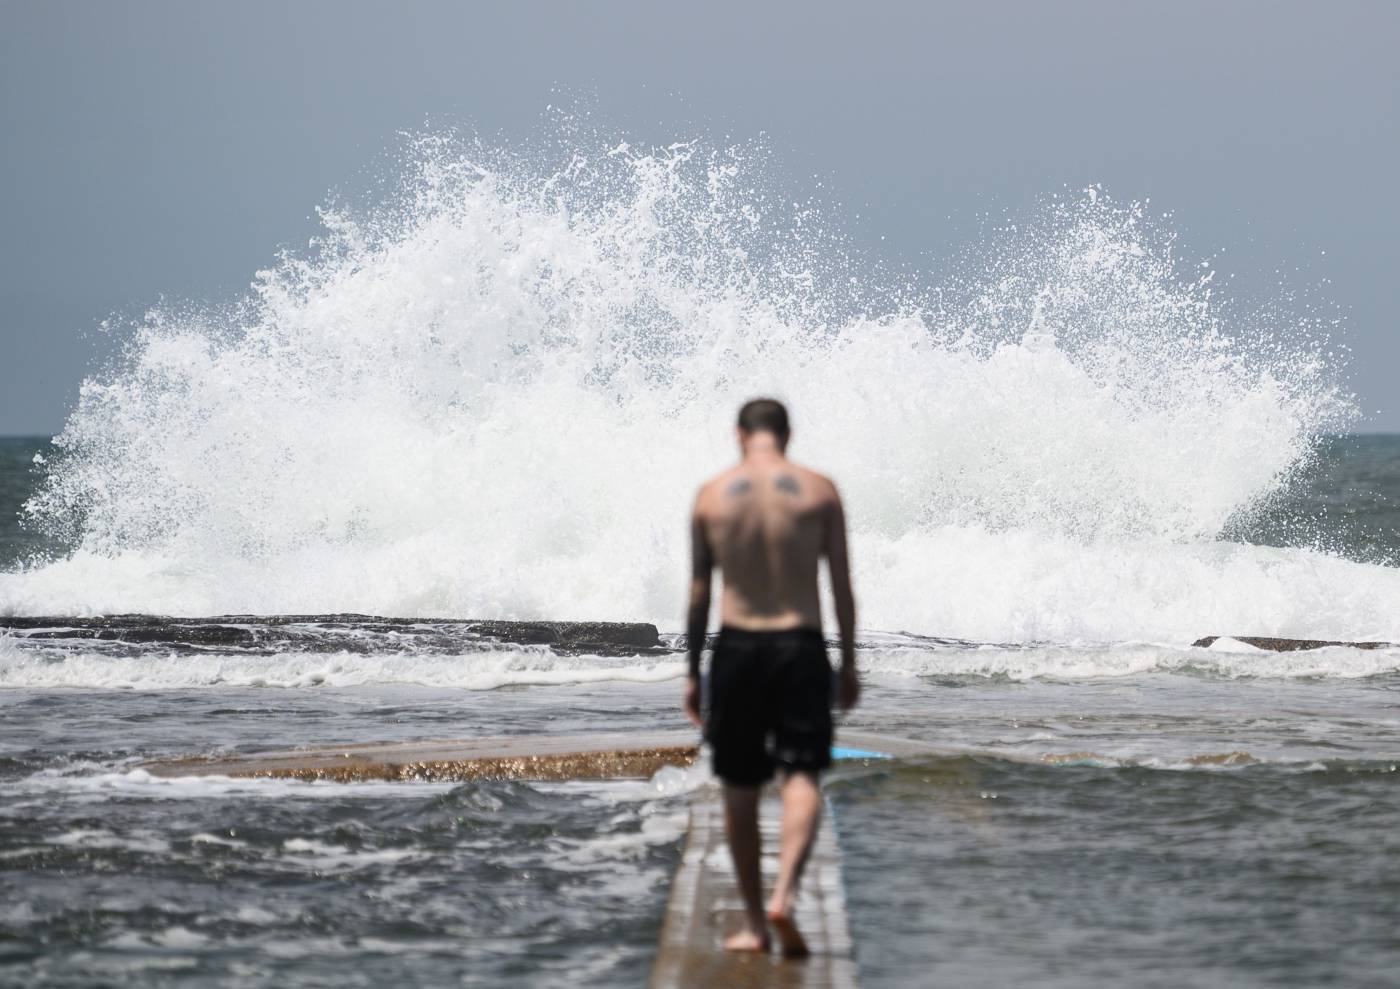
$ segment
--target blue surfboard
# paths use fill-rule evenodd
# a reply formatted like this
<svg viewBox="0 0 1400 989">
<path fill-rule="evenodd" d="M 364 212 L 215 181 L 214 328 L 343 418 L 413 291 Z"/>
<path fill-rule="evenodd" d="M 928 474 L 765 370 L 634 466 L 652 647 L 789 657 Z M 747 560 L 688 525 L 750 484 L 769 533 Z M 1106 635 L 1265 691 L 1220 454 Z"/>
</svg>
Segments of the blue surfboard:
<svg viewBox="0 0 1400 989">
<path fill-rule="evenodd" d="M 831 750 L 832 760 L 871 759 L 892 759 L 891 754 L 862 749 L 833 746 Z"/>
</svg>

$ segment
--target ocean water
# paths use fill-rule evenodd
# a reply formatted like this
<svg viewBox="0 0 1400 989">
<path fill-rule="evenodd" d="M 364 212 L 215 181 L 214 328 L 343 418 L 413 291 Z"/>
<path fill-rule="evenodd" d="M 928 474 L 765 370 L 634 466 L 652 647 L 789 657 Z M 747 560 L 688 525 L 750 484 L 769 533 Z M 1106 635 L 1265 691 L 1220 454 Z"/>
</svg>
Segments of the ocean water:
<svg viewBox="0 0 1400 989">
<path fill-rule="evenodd" d="M 1400 647 L 1264 653 L 1231 637 L 1257 635 L 1400 642 L 1400 437 L 1356 435 L 1343 354 L 1306 302 L 1233 298 L 1226 273 L 1177 257 L 1171 220 L 1087 189 L 1001 223 L 925 279 L 864 259 L 833 232 L 830 209 L 787 195 L 752 149 L 567 145 L 563 157 L 488 151 L 438 138 L 411 147 L 397 190 L 367 205 L 327 207 L 322 241 L 277 259 L 234 306 L 167 305 L 124 327 L 121 357 L 91 378 L 59 437 L 0 440 L 0 616 L 51 616 L 50 635 L 0 634 L 0 983 L 22 985 L 634 984 L 645 983 L 698 771 L 620 782 L 362 785 L 156 780 L 135 767 L 155 757 L 367 740 L 678 728 L 687 508 L 697 481 L 733 456 L 730 418 L 742 398 L 775 392 L 794 409 L 794 456 L 834 475 L 848 502 L 866 696 L 847 723 L 977 754 L 839 767 L 829 780 L 865 986 L 1387 986 L 1399 964 Z M 308 628 L 272 647 L 65 638 L 63 618 L 121 612 L 185 616 L 352 612 L 423 620 L 422 635 Z M 667 648 L 612 656 L 443 638 L 432 618 L 651 620 Z"/>
</svg>

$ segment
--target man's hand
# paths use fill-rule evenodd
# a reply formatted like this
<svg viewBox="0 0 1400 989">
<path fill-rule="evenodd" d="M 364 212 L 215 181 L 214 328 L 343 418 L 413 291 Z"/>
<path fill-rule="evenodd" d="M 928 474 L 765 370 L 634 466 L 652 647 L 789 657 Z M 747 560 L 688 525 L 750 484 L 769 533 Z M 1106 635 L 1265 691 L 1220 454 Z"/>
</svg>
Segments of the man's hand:
<svg viewBox="0 0 1400 989">
<path fill-rule="evenodd" d="M 704 725 L 701 711 L 700 684 L 699 677 L 687 677 L 683 701 L 683 708 L 688 718 L 698 727 L 703 729 Z"/>
<path fill-rule="evenodd" d="M 843 712 L 851 710 L 858 703 L 860 692 L 860 686 L 854 665 L 843 664 L 840 671 L 839 688 L 839 703 Z"/>
</svg>

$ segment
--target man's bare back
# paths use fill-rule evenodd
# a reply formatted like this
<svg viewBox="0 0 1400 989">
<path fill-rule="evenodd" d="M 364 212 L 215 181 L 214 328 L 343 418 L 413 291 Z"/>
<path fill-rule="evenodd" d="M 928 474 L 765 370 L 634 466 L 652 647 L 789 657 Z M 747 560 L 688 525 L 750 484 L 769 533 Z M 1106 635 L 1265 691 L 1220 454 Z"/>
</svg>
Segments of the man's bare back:
<svg viewBox="0 0 1400 989">
<path fill-rule="evenodd" d="M 817 566 L 825 550 L 839 501 L 833 484 L 823 476 L 776 455 L 754 455 L 705 484 L 697 497 L 696 524 L 703 527 L 705 541 L 723 576 L 721 623 L 729 627 L 762 630 L 797 628 L 821 629 Z"/>
</svg>

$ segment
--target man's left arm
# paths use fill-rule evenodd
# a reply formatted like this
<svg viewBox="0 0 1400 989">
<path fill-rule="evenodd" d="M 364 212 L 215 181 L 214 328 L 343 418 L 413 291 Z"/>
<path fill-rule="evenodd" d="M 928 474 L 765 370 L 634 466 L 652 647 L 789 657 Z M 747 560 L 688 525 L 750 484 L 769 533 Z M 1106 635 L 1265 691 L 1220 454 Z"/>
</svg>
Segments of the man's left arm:
<svg viewBox="0 0 1400 989">
<path fill-rule="evenodd" d="M 692 567 L 687 617 L 688 674 L 683 707 L 688 717 L 698 726 L 703 727 L 703 720 L 700 709 L 700 666 L 707 630 L 714 560 L 706 535 L 697 497 L 697 504 L 691 520 Z"/>
<path fill-rule="evenodd" d="M 860 689 L 855 662 L 855 604 L 851 583 L 846 524 L 841 500 L 833 484 L 828 508 L 825 553 L 827 557 L 841 649 L 839 704 L 843 710 L 850 710 L 858 701 Z"/>
</svg>

